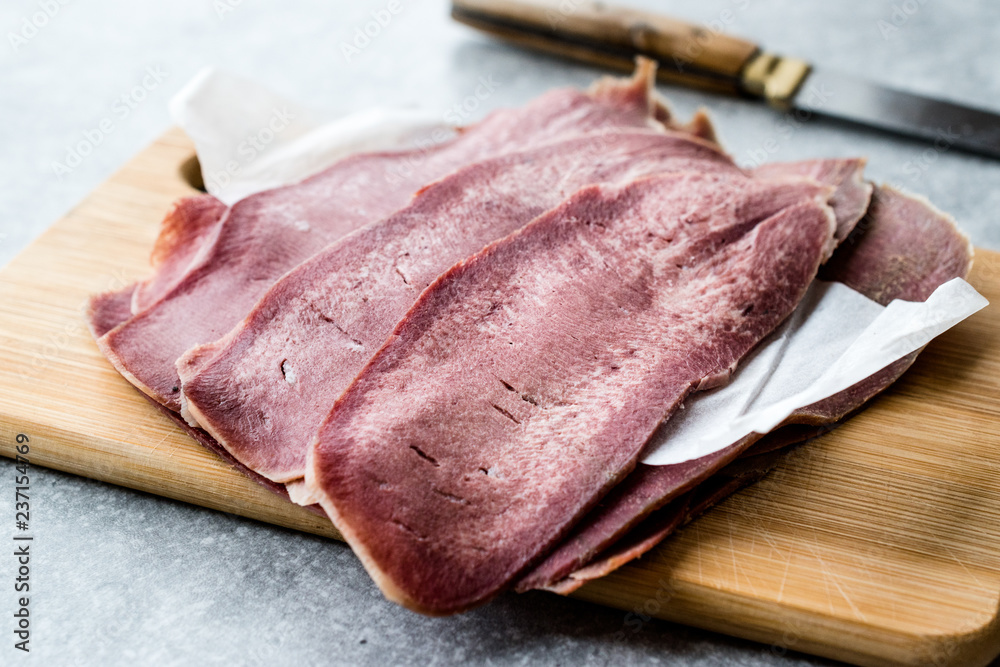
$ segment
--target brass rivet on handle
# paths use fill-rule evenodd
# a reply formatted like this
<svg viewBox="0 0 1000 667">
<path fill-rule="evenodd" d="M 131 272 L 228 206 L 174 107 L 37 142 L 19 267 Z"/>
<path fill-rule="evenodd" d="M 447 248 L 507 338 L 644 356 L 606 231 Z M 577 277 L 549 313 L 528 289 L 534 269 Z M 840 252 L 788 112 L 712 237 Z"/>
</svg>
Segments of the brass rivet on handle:
<svg viewBox="0 0 1000 667">
<path fill-rule="evenodd" d="M 777 56 L 769 53 L 761 52 L 754 56 L 744 69 L 742 83 L 744 90 L 751 95 L 764 98 L 774 107 L 784 110 L 789 108 L 793 97 L 810 71 L 810 67 L 806 62 L 793 58 Z"/>
</svg>

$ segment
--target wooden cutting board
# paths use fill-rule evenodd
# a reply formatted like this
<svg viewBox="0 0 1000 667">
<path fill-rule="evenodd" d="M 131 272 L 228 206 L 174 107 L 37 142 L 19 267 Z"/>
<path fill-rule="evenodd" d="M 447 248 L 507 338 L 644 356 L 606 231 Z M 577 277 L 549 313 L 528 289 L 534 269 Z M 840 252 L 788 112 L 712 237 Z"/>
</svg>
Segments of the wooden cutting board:
<svg viewBox="0 0 1000 667">
<path fill-rule="evenodd" d="M 992 305 L 932 343 L 902 380 L 845 425 L 791 454 L 763 481 L 726 500 L 643 559 L 577 592 L 578 597 L 624 609 L 620 639 L 627 642 L 652 616 L 771 643 L 774 652 L 806 651 L 864 665 L 983 665 L 1000 651 L 1000 311 Z M 100 355 L 81 317 L 89 294 L 122 286 L 148 272 L 148 257 L 163 214 L 175 198 L 195 192 L 181 175 L 181 166 L 193 156 L 193 146 L 180 130 L 171 130 L 117 173 L 0 272 L 0 455 L 13 456 L 17 433 L 30 437 L 30 462 L 336 539 L 338 534 L 327 522 L 253 484 L 195 443 L 143 399 Z M 993 303 L 1000 302 L 1000 254 L 979 250 L 970 282 Z"/>
</svg>

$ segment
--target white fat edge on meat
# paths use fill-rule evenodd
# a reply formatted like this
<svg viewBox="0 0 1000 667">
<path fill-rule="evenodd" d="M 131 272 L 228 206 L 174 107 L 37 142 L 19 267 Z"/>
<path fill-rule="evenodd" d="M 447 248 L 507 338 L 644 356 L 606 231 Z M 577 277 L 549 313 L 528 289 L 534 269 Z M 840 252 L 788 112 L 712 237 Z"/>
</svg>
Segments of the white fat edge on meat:
<svg viewBox="0 0 1000 667">
<path fill-rule="evenodd" d="M 304 478 L 300 478 L 286 483 L 285 487 L 291 501 L 297 505 L 306 506 L 317 504 L 319 499 L 306 484 Z"/>
<path fill-rule="evenodd" d="M 186 395 L 182 392 L 180 396 L 181 409 L 179 413 L 188 425 L 194 428 L 200 428 L 200 424 L 189 409 L 188 401 Z"/>
</svg>

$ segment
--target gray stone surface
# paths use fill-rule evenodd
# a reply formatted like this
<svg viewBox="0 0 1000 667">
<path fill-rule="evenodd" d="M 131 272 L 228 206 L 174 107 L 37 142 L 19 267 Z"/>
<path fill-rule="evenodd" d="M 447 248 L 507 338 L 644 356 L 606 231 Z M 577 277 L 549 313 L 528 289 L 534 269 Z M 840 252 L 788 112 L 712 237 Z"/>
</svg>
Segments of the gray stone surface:
<svg viewBox="0 0 1000 667">
<path fill-rule="evenodd" d="M 827 663 L 766 646 L 654 621 L 637 626 L 626 614 L 548 595 L 506 596 L 482 609 L 451 619 L 424 619 L 384 602 L 347 547 L 250 521 L 46 470 L 34 470 L 31 483 L 35 557 L 32 573 L 33 652 L 26 659 L 11 648 L 13 557 L 0 561 L 0 664 L 73 665 L 301 664 L 585 664 L 782 665 Z M 479 77 L 491 76 L 501 85 L 479 110 L 521 103 L 553 85 L 589 83 L 596 73 L 591 69 L 510 49 L 450 23 L 444 1 L 401 0 L 403 11 L 349 63 L 340 48 L 384 1 L 175 0 L 168 3 L 132 3 L 121 0 L 64 1 L 42 29 L 15 47 L 9 36 L 40 10 L 40 0 L 5 0 L 0 15 L 0 266 L 170 124 L 165 102 L 203 65 L 214 64 L 246 75 L 313 106 L 350 111 L 385 102 L 410 103 L 444 112 L 474 92 Z M 729 32 L 753 38 L 771 49 L 913 89 L 1000 108 L 1000 4 L 920 0 L 819 2 L 712 0 L 692 3 L 646 1 L 646 5 L 702 22 L 721 21 Z M 978 245 L 1000 250 L 1000 163 L 835 124 L 814 122 L 782 134 L 780 116 L 752 103 L 664 87 L 679 114 L 686 115 L 700 105 L 710 105 L 727 146 L 741 163 L 751 162 L 772 136 L 777 143 L 771 159 L 863 154 L 870 157 L 869 175 L 923 193 L 956 217 Z M 55 175 L 52 165 L 107 116 L 115 128 L 70 174 Z M 124 115 L 117 101 L 141 83 L 147 67 L 161 67 L 167 78 Z M 0 462 L 0 526 L 13 520 L 13 464 Z"/>
</svg>

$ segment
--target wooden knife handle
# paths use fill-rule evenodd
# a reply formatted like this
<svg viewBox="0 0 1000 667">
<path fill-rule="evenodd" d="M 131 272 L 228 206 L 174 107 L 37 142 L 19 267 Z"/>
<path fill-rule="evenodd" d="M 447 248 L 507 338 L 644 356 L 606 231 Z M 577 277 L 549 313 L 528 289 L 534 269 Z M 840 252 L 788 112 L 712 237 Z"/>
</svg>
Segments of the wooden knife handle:
<svg viewBox="0 0 1000 667">
<path fill-rule="evenodd" d="M 572 58 L 625 70 L 633 68 L 635 55 L 643 55 L 659 61 L 661 79 L 706 89 L 736 93 L 743 93 L 742 76 L 748 64 L 761 51 L 754 43 L 661 15 L 584 0 L 452 0 L 452 16 L 459 21 L 525 46 Z"/>
</svg>

